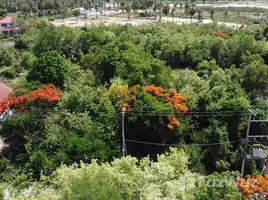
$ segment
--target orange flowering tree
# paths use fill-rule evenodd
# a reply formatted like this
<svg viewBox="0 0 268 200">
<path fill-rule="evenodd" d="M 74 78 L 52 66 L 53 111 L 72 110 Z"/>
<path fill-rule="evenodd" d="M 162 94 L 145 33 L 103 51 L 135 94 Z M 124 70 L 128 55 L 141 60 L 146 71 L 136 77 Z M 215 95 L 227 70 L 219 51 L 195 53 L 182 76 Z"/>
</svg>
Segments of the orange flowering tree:
<svg viewBox="0 0 268 200">
<path fill-rule="evenodd" d="M 30 103 L 42 102 L 40 101 L 47 102 L 53 102 L 58 101 L 61 95 L 61 91 L 57 90 L 55 86 L 52 84 L 48 84 L 46 85 L 45 85 L 39 89 L 31 91 L 29 93 L 16 96 L 13 94 L 9 94 L 11 95 L 7 98 L 3 99 L 0 103 L 0 114 L 9 109 L 18 109 L 22 111 L 28 108 L 28 106 L 32 104 Z M 17 93 L 22 93 L 22 89 L 18 89 Z"/>
<path fill-rule="evenodd" d="M 127 123 L 125 124 L 126 136 L 131 139 L 161 143 L 177 143 L 179 140 L 179 131 L 180 123 L 177 116 L 187 113 L 188 109 L 185 102 L 186 102 L 187 98 L 178 93 L 175 89 L 166 89 L 154 85 L 142 86 L 137 85 L 130 88 L 126 86 L 112 86 L 109 91 L 113 101 L 120 109 L 124 109 L 126 112 L 126 119 Z M 129 150 L 130 152 L 133 146 L 133 150 L 138 145 L 128 142 Z M 159 148 L 159 153 L 166 149 L 162 148 Z M 136 149 L 132 152 L 139 152 L 140 149 Z M 148 151 L 143 151 L 143 153 L 147 155 Z M 157 150 L 152 153 L 157 153 Z"/>
<path fill-rule="evenodd" d="M 220 31 L 216 31 L 215 33 L 214 31 L 214 35 L 218 37 L 225 38 L 223 37 L 228 37 L 229 35 L 225 33 Z"/>
<path fill-rule="evenodd" d="M 238 187 L 243 195 L 244 199 L 250 199 L 259 200 L 264 199 L 262 200 L 268 199 L 268 174 L 264 174 L 266 175 L 259 175 L 255 178 L 253 178 L 249 175 L 248 175 L 244 178 L 238 178 L 236 183 Z"/>
<path fill-rule="evenodd" d="M 176 113 L 185 113 L 189 110 L 188 109 L 186 105 L 185 102 L 187 98 L 178 93 L 175 89 L 166 90 L 166 92 L 162 87 L 158 87 L 154 85 L 149 85 L 151 86 L 144 86 L 143 89 L 144 92 L 149 93 L 157 98 L 159 98 L 160 101 L 163 100 L 168 104 L 171 105 Z M 169 129 L 173 129 L 180 126 L 180 124 L 178 120 L 171 114 L 168 115 L 169 124 L 167 125 Z"/>
<path fill-rule="evenodd" d="M 161 87 L 158 87 L 153 84 L 151 85 L 142 87 L 140 86 L 135 86 L 129 89 L 127 86 L 117 86 L 111 87 L 109 91 L 114 100 L 116 100 L 115 104 L 121 106 L 125 108 L 125 111 L 131 111 L 132 109 L 130 105 L 134 105 L 134 109 L 135 107 L 135 103 L 137 99 L 137 97 L 143 97 L 136 93 L 138 92 L 142 93 L 146 93 L 155 98 L 153 99 L 156 100 L 163 103 L 163 104 L 167 104 L 167 107 L 163 106 L 162 107 L 158 105 L 157 107 L 153 108 L 154 106 L 153 104 L 149 105 L 154 112 L 158 106 L 159 111 L 166 111 L 162 109 L 164 108 L 166 109 L 170 112 L 181 113 L 185 113 L 189 110 L 188 109 L 185 103 L 185 102 L 187 98 L 178 93 L 175 89 L 172 89 L 166 90 Z M 168 114 L 167 117 L 170 123 L 166 126 L 170 129 L 173 129 L 180 126 L 179 122 L 173 114 Z"/>
<path fill-rule="evenodd" d="M 193 31 L 196 33 L 200 33 L 201 31 L 202 30 L 198 28 Z"/>
</svg>

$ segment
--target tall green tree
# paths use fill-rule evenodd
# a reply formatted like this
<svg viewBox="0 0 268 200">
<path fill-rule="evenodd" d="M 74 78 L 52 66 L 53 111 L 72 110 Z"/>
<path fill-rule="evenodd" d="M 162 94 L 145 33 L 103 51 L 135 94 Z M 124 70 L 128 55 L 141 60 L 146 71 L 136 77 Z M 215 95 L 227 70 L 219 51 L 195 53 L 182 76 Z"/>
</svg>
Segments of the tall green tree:
<svg viewBox="0 0 268 200">
<path fill-rule="evenodd" d="M 27 76 L 27 80 L 30 81 L 38 81 L 44 84 L 50 83 L 60 87 L 63 87 L 65 75 L 68 65 L 68 61 L 65 60 L 58 52 L 54 51 L 47 51 L 49 52 L 42 53 L 39 58 L 35 60 L 33 65 Z"/>
</svg>

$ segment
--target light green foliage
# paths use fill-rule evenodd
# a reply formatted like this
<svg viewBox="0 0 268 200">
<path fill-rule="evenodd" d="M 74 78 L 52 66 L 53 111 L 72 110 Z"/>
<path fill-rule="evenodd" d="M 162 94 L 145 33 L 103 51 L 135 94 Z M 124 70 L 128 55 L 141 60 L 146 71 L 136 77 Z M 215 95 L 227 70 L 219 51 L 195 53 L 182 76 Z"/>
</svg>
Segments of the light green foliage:
<svg viewBox="0 0 268 200">
<path fill-rule="evenodd" d="M 172 73 L 172 78 L 173 82 L 170 83 L 170 86 L 176 88 L 181 94 L 186 96 L 188 97 L 187 101 L 187 105 L 191 107 L 191 108 L 195 108 L 198 107 L 198 103 L 201 98 L 205 97 L 205 96 L 209 90 L 210 87 L 208 82 L 200 77 L 199 77 L 195 71 L 188 69 L 184 69 L 186 70 L 174 70 Z"/>
<path fill-rule="evenodd" d="M 169 153 L 158 156 L 158 162 L 150 161 L 148 157 L 144 158 L 139 161 L 136 158 L 128 156 L 120 159 L 116 159 L 110 163 L 99 163 L 95 160 L 92 160 L 91 164 L 84 164 L 83 162 L 69 166 L 63 165 L 57 169 L 51 177 L 44 177 L 44 181 L 49 178 L 50 182 L 50 186 L 38 186 L 33 185 L 35 193 L 29 195 L 29 199 L 35 200 L 43 199 L 42 195 L 46 194 L 46 197 L 52 200 L 60 199 L 64 200 L 83 199 L 87 199 L 98 200 L 107 199 L 115 200 L 126 199 L 133 200 L 131 199 L 161 200 L 182 199 L 193 200 L 198 199 L 202 200 L 214 198 L 215 200 L 228 199 L 240 199 L 241 195 L 234 183 L 237 173 L 229 172 L 220 174 L 216 173 L 208 176 L 201 176 L 198 174 L 190 172 L 187 168 L 188 161 L 188 157 L 183 150 L 171 148 Z M 15 199 L 23 199 L 24 193 L 18 193 Z"/>
<path fill-rule="evenodd" d="M 22 71 L 20 64 L 20 59 L 19 52 L 17 51 L 13 48 L 0 48 L 0 77 L 8 78 L 12 78 L 11 79 L 16 77 L 18 73 Z"/>
<path fill-rule="evenodd" d="M 125 195 L 126 199 L 131 199 L 129 195 L 131 194 L 124 193 L 124 187 L 127 187 L 125 179 L 131 177 L 123 177 L 122 178 L 123 174 L 119 173 L 113 168 L 110 165 L 106 164 L 100 166 L 94 160 L 91 164 L 87 166 L 82 164 L 79 169 L 75 165 L 69 168 L 67 167 L 63 167 L 56 171 L 56 182 L 60 187 L 60 194 L 62 195 L 62 199 L 90 199 L 122 199 L 123 195 Z"/>
<path fill-rule="evenodd" d="M 197 69 L 199 74 L 203 79 L 208 81 L 210 88 L 208 92 L 205 97 L 205 101 L 207 101 L 208 105 L 207 109 L 210 110 L 220 109 L 231 106 L 235 103 L 240 102 L 237 106 L 239 107 L 246 108 L 249 103 L 247 99 L 246 95 L 237 79 L 231 74 L 234 72 L 226 70 L 226 72 L 220 68 L 216 65 L 215 60 L 209 62 L 205 61 L 199 64 Z M 234 103 L 234 99 L 236 99 Z"/>
<path fill-rule="evenodd" d="M 146 158 L 140 161 L 140 165 L 136 158 L 128 157 L 114 160 L 111 164 L 105 163 L 100 165 L 95 161 L 88 165 L 86 164 L 80 163 L 80 165 L 75 164 L 69 167 L 65 166 L 60 167 L 53 175 L 54 183 L 58 188 L 58 195 L 62 195 L 60 199 L 87 199 L 89 198 L 93 200 L 102 199 L 112 199 L 116 200 L 121 199 L 170 199 L 194 199 L 194 195 L 196 188 L 194 182 L 199 175 L 191 173 L 187 169 L 187 156 L 182 150 L 171 149 L 170 154 L 164 155 L 160 155 L 157 162 L 150 161 Z M 173 161 L 176 161 L 175 166 Z"/>
<path fill-rule="evenodd" d="M 243 68 L 243 86 L 245 87 L 246 91 L 250 92 L 252 98 L 254 98 L 258 95 L 268 90 L 268 85 L 267 81 L 268 75 L 268 66 L 264 64 L 264 62 L 262 58 L 258 55 L 251 55 L 247 57 L 244 57 L 244 61 L 241 65 Z"/>
<path fill-rule="evenodd" d="M 66 6 L 62 5 L 61 5 L 59 9 L 59 13 L 62 17 L 63 20 L 67 17 L 68 13 L 68 8 Z"/>
<path fill-rule="evenodd" d="M 158 156 L 158 162 L 146 162 L 146 159 L 141 161 L 141 163 L 148 163 L 142 166 L 143 170 L 142 175 L 142 186 L 141 193 L 142 199 L 194 199 L 193 193 L 196 188 L 195 181 L 198 175 L 192 173 L 187 170 L 188 158 L 184 151 L 176 149 L 171 149 L 170 148 L 171 152 L 165 155 Z"/>
<path fill-rule="evenodd" d="M 197 68 L 197 72 L 188 69 L 184 70 L 177 70 L 172 73 L 173 78 L 173 82 L 169 83 L 171 87 L 174 87 L 184 95 L 189 97 L 188 104 L 192 109 L 197 107 L 204 108 L 205 105 L 207 110 L 213 110 L 222 109 L 225 107 L 235 106 L 239 107 L 246 108 L 249 104 L 247 97 L 241 86 L 242 77 L 241 72 L 237 69 L 232 68 L 227 70 L 223 70 L 217 66 L 214 59 L 214 61 L 205 61 L 199 64 Z"/>
<path fill-rule="evenodd" d="M 0 66 L 5 66 L 9 67 L 13 65 L 16 65 L 17 61 L 17 57 L 19 57 L 19 55 L 17 51 L 15 49 L 11 48 L 0 48 Z"/>
<path fill-rule="evenodd" d="M 176 148 L 171 148 L 170 151 L 170 153 L 163 154 L 158 156 L 158 162 L 163 164 L 172 166 L 178 175 L 183 174 L 186 172 L 188 163 L 188 159 L 189 159 L 187 154 L 182 150 L 174 149 Z"/>
</svg>

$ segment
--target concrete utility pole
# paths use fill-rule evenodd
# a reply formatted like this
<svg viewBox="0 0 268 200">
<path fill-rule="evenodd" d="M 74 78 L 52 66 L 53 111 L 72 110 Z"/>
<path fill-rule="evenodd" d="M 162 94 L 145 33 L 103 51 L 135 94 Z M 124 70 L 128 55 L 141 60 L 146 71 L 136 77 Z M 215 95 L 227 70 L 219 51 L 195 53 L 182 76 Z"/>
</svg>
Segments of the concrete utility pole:
<svg viewBox="0 0 268 200">
<path fill-rule="evenodd" d="M 248 139 L 250 128 L 250 126 L 252 115 L 251 109 L 249 112 L 248 123 L 246 135 L 245 144 L 243 155 L 243 159 L 241 169 L 241 177 L 243 177 L 244 173 L 245 163 L 246 159 L 246 155 L 248 146 Z"/>
<path fill-rule="evenodd" d="M 127 154 L 126 147 L 125 138 L 124 123 L 124 118 L 126 109 L 127 108 L 123 107 L 122 112 L 122 155 L 124 158 Z"/>
</svg>

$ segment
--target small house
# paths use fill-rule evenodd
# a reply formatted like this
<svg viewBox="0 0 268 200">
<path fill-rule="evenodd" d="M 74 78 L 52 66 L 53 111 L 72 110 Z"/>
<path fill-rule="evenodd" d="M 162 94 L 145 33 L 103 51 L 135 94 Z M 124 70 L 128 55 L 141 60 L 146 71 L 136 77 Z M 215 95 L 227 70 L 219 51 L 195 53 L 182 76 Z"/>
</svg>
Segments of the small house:
<svg viewBox="0 0 268 200">
<path fill-rule="evenodd" d="M 16 23 L 14 19 L 10 16 L 6 16 L 6 17 L 0 20 L 0 34 L 10 35 L 15 34 L 20 30 L 20 28 Z"/>
</svg>

